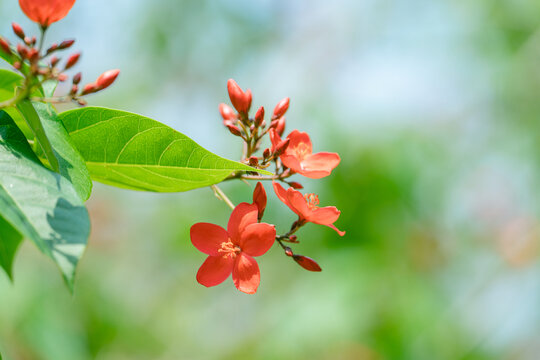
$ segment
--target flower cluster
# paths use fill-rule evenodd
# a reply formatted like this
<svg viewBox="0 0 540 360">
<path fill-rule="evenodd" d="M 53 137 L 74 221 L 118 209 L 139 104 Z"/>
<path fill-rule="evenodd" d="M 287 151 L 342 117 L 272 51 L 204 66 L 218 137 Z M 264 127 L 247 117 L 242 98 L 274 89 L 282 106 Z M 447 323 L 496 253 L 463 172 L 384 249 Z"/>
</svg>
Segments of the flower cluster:
<svg viewBox="0 0 540 360">
<path fill-rule="evenodd" d="M 296 233 L 299 229 L 308 223 L 324 225 L 333 229 L 341 236 L 346 234 L 334 225 L 340 215 L 340 211 L 334 206 L 319 207 L 318 195 L 312 194 L 303 194 L 297 190 L 303 189 L 301 183 L 289 180 L 295 173 L 315 180 L 328 176 L 341 160 L 338 154 L 325 152 L 313 153 L 313 147 L 308 133 L 293 130 L 283 139 L 286 123 L 285 115 L 290 105 L 290 98 L 282 99 L 274 109 L 268 125 L 265 119 L 265 107 L 259 107 L 252 118 L 249 114 L 252 102 L 252 94 L 250 90 L 245 91 L 232 79 L 226 84 L 232 107 L 223 103 L 218 106 L 224 125 L 232 135 L 241 138 L 243 149 L 241 161 L 256 169 L 268 170 L 273 163 L 275 169 L 272 175 L 259 175 L 255 172 L 241 173 L 234 173 L 226 179 L 257 180 L 252 204 L 242 203 L 235 207 L 221 190 L 217 186 L 213 186 L 217 196 L 227 202 L 233 210 L 226 230 L 216 225 L 207 223 L 198 223 L 192 226 L 190 235 L 193 246 L 209 256 L 197 272 L 197 282 L 208 287 L 220 284 L 232 274 L 234 284 L 240 291 L 251 294 L 256 292 L 260 282 L 260 271 L 254 257 L 264 255 L 275 242 L 283 249 L 285 254 L 305 269 L 311 271 L 321 271 L 320 266 L 311 258 L 294 253 L 286 243 L 299 243 Z M 275 195 L 298 216 L 287 233 L 277 235 L 274 225 L 261 222 L 267 205 L 267 196 L 261 180 L 271 180 Z M 262 150 L 262 144 L 267 135 L 271 146 Z M 279 182 L 289 185 L 286 190 Z"/>
<path fill-rule="evenodd" d="M 50 80 L 62 82 L 68 81 L 69 77 L 66 72 L 74 67 L 81 57 L 81 53 L 77 52 L 70 55 L 64 63 L 58 58 L 59 53 L 72 47 L 75 41 L 71 39 L 52 44 L 47 47 L 43 46 L 46 32 L 49 26 L 65 17 L 74 5 L 75 0 L 20 0 L 19 4 L 24 13 L 33 21 L 40 25 L 41 34 L 39 39 L 35 36 L 28 36 L 19 24 L 15 23 L 12 24 L 13 31 L 20 40 L 14 48 L 6 38 L 0 36 L 0 54 L 17 70 L 24 76 L 25 81 L 18 94 L 12 101 L 14 103 L 30 96 L 45 82 Z M 81 87 L 79 85 L 83 76 L 80 72 L 72 76 L 70 89 L 68 93 L 62 96 L 33 98 L 35 100 L 56 103 L 73 101 L 82 106 L 86 105 L 86 101 L 82 97 L 103 90 L 112 84 L 119 74 L 119 70 L 109 70 L 104 73 L 96 80 Z M 12 104 L 1 104 L 6 107 Z"/>
</svg>

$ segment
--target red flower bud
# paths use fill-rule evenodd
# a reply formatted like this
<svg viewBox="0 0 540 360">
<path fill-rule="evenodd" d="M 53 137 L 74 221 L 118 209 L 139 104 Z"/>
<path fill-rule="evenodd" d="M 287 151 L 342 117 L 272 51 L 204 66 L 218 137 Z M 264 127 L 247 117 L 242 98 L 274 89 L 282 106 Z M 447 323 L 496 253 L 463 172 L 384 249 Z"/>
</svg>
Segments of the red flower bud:
<svg viewBox="0 0 540 360">
<path fill-rule="evenodd" d="M 0 46 L 3 51 L 4 52 L 9 55 L 11 55 L 12 54 L 9 42 L 5 39 L 1 37 L 0 38 Z"/>
<path fill-rule="evenodd" d="M 96 83 L 100 89 L 104 89 L 110 86 L 116 79 L 120 72 L 120 70 L 116 69 L 112 70 L 109 70 L 100 75 L 96 81 Z"/>
<path fill-rule="evenodd" d="M 223 103 L 222 102 L 219 106 L 219 110 L 223 119 L 224 120 L 229 121 L 234 120 L 237 118 L 236 114 L 232 108 L 230 106 Z"/>
<path fill-rule="evenodd" d="M 234 107 L 238 112 L 243 113 L 247 113 L 251 105 L 252 95 L 250 90 L 248 90 L 245 93 L 233 79 L 229 79 L 227 83 L 228 93 L 231 101 Z"/>
<path fill-rule="evenodd" d="M 288 184 L 293 188 L 297 190 L 302 189 L 303 189 L 303 187 L 300 183 L 296 182 L 289 182 Z"/>
<path fill-rule="evenodd" d="M 227 124 L 225 125 L 231 133 L 232 134 L 236 136 L 241 136 L 241 133 L 239 128 L 238 127 L 231 124 Z"/>
<path fill-rule="evenodd" d="M 319 272 L 322 271 L 322 270 L 318 264 L 312 259 L 308 257 L 301 255 L 293 255 L 293 258 L 300 266 L 309 271 Z"/>
<path fill-rule="evenodd" d="M 58 75 L 57 78 L 58 81 L 63 82 L 67 80 L 68 78 L 68 76 L 66 74 L 62 73 Z"/>
<path fill-rule="evenodd" d="M 78 61 L 80 57 L 81 54 L 80 53 L 76 53 L 72 55 L 68 58 L 68 59 L 65 66 L 65 70 L 69 69 L 75 65 Z"/>
<path fill-rule="evenodd" d="M 61 43 L 58 47 L 59 51 L 60 50 L 66 49 L 70 47 L 74 44 L 75 40 L 71 39 L 67 40 L 65 40 L 61 42 Z"/>
<path fill-rule="evenodd" d="M 58 63 L 60 59 L 55 56 L 52 56 L 50 60 L 50 63 L 52 67 L 55 67 Z"/>
<path fill-rule="evenodd" d="M 49 54 L 52 52 L 57 50 L 58 48 L 58 44 L 54 43 L 47 49 L 46 53 Z"/>
<path fill-rule="evenodd" d="M 279 118 L 281 117 L 285 114 L 288 109 L 290 101 L 291 100 L 287 97 L 279 102 L 274 109 L 273 116 L 273 118 Z"/>
<path fill-rule="evenodd" d="M 266 148 L 263 152 L 263 158 L 267 159 L 268 158 L 271 156 L 271 150 L 268 148 Z"/>
<path fill-rule="evenodd" d="M 25 36 L 25 34 L 21 26 L 18 24 L 14 22 L 13 21 L 12 26 L 13 31 L 20 39 L 24 40 Z"/>
<path fill-rule="evenodd" d="M 39 56 L 39 53 L 37 49 L 35 48 L 30 48 L 27 53 L 27 55 L 30 61 L 34 62 L 38 60 Z"/>
<path fill-rule="evenodd" d="M 70 92 L 71 95 L 76 94 L 78 91 L 78 86 L 75 84 L 73 84 Z"/>
<path fill-rule="evenodd" d="M 93 93 L 99 90 L 99 89 L 96 83 L 89 83 L 85 85 L 82 92 L 81 91 L 81 95 L 85 95 Z"/>
<path fill-rule="evenodd" d="M 265 112 L 264 107 L 260 107 L 257 111 L 255 115 L 255 126 L 259 128 L 264 120 L 264 118 Z"/>
<path fill-rule="evenodd" d="M 28 50 L 25 46 L 20 43 L 18 44 L 17 45 L 17 51 L 21 57 L 22 59 L 26 59 L 28 56 Z"/>
<path fill-rule="evenodd" d="M 262 218 L 267 204 L 267 197 L 266 192 L 261 182 L 258 182 L 255 188 L 253 195 L 253 203 L 257 205 L 258 209 L 258 218 L 259 222 Z"/>
<path fill-rule="evenodd" d="M 285 250 L 285 254 L 290 257 L 292 257 L 294 255 L 291 248 L 289 247 L 287 247 L 283 250 Z"/>
<path fill-rule="evenodd" d="M 296 242 L 294 243 L 298 242 L 297 240 L 297 236 L 295 235 L 291 235 L 290 234 L 289 239 L 291 242 Z"/>
<path fill-rule="evenodd" d="M 279 156 L 284 153 L 288 146 L 289 146 L 290 140 L 289 138 L 282 140 L 276 147 L 274 154 L 276 157 Z"/>
<path fill-rule="evenodd" d="M 76 85 L 78 85 L 80 83 L 82 76 L 81 72 L 80 72 L 76 74 L 75 74 L 72 79 L 72 83 Z"/>
<path fill-rule="evenodd" d="M 51 24 L 60 20 L 66 16 L 71 9 L 75 2 L 75 0 L 18 0 L 22 10 L 31 20 L 39 24 L 43 27 L 47 27 Z"/>
<path fill-rule="evenodd" d="M 256 167 L 258 164 L 258 158 L 255 156 L 251 156 L 249 159 L 249 165 L 253 167 Z"/>
<path fill-rule="evenodd" d="M 13 67 L 18 70 L 20 70 L 22 66 L 21 63 L 22 62 L 17 61 L 15 63 L 14 61 Z"/>
<path fill-rule="evenodd" d="M 281 136 L 282 136 L 285 129 L 285 119 L 286 118 L 282 117 L 278 119 L 277 122 L 275 129 L 278 135 Z"/>
</svg>

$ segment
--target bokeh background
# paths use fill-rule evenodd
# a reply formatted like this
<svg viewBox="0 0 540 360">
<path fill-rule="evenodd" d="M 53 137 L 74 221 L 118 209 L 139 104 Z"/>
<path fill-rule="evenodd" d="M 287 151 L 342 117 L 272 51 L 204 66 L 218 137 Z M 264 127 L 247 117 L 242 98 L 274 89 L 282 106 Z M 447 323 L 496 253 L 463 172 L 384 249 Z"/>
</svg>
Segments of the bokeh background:
<svg viewBox="0 0 540 360">
<path fill-rule="evenodd" d="M 221 125 L 217 105 L 227 100 L 225 81 L 231 77 L 254 92 L 254 106 L 264 105 L 269 111 L 284 96 L 291 96 L 287 130 L 297 128 L 310 133 L 317 151 L 339 151 L 343 161 L 331 176 L 318 181 L 302 181 L 307 191 L 320 193 L 321 205 L 335 205 L 343 211 L 337 225 L 348 232 L 343 239 L 327 228 L 311 224 L 302 230 L 295 251 L 319 260 L 323 273 L 308 273 L 284 256 L 277 246 L 259 260 L 263 280 L 256 296 L 238 293 L 230 281 L 209 290 L 197 284 L 194 276 L 204 257 L 189 242 L 189 226 L 201 221 L 226 225 L 230 210 L 207 189 L 178 194 L 154 194 L 125 191 L 98 184 L 88 204 L 93 226 L 88 248 L 80 266 L 74 295 L 69 294 L 53 264 L 28 242 L 22 247 L 15 263 L 15 283 L 0 273 L 0 350 L 5 360 L 168 359 L 539 359 L 540 355 L 540 211 L 537 193 L 540 183 L 540 3 L 536 0 L 415 0 L 399 1 L 377 0 L 292 1 L 280 0 L 184 1 L 78 0 L 68 17 L 51 28 L 47 42 L 75 37 L 83 56 L 78 67 L 90 81 L 109 68 L 121 68 L 122 74 L 112 89 L 91 98 L 90 103 L 148 115 L 181 131 L 215 153 L 237 159 L 241 150 L 229 144 L 235 140 Z M 11 21 L 18 21 L 26 29 L 38 30 L 23 15 L 15 0 L 0 0 L 0 33 L 9 35 Z M 266 220 L 284 231 L 294 218 L 266 186 L 271 199 Z M 235 203 L 250 200 L 251 188 L 242 183 L 223 185 Z"/>
</svg>

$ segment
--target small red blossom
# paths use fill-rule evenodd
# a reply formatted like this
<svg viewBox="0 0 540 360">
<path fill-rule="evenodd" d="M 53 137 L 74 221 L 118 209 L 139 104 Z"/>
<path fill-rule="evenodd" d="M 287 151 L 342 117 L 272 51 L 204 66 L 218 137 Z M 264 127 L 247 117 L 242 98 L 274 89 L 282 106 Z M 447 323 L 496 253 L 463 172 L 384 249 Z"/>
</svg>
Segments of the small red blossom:
<svg viewBox="0 0 540 360">
<path fill-rule="evenodd" d="M 258 208 L 256 204 L 241 203 L 233 210 L 228 223 L 227 230 L 217 225 L 209 223 L 198 223 L 193 225 L 190 231 L 191 241 L 196 248 L 209 256 L 200 267 L 196 278 L 199 283 L 208 287 L 215 286 L 223 282 L 232 274 L 233 281 L 237 289 L 245 293 L 252 294 L 256 292 L 260 282 L 260 270 L 254 257 L 263 255 L 269 250 L 275 241 L 276 231 L 273 225 L 257 222 L 258 214 Z"/>
<path fill-rule="evenodd" d="M 75 0 L 19 0 L 19 3 L 22 10 L 30 19 L 44 27 L 48 27 L 49 25 L 62 19 L 69 13 L 75 2 Z"/>
<path fill-rule="evenodd" d="M 319 202 L 317 194 L 309 194 L 303 195 L 298 191 L 297 191 L 292 188 L 285 189 L 279 184 L 273 181 L 273 186 L 277 197 L 291 209 L 295 213 L 299 216 L 299 223 L 311 222 L 313 223 L 327 226 L 335 230 L 340 236 L 344 236 L 346 232 L 338 230 L 333 223 L 338 220 L 341 212 L 335 206 L 318 207 Z"/>
<path fill-rule="evenodd" d="M 336 153 L 322 152 L 314 154 L 312 150 L 312 144 L 308 134 L 294 129 L 287 137 L 290 141 L 289 145 L 280 158 L 283 164 L 292 170 L 307 177 L 316 179 L 330 175 L 331 171 L 340 163 L 340 156 Z M 269 132 L 273 150 L 282 142 L 280 135 L 272 128 Z"/>
<path fill-rule="evenodd" d="M 243 91 L 240 87 L 233 79 L 228 79 L 227 86 L 229 95 L 231 102 L 236 110 L 240 113 L 246 114 L 249 110 L 251 105 L 252 99 L 252 95 L 251 90 Z"/>
<path fill-rule="evenodd" d="M 257 205 L 258 209 L 258 218 L 259 222 L 262 218 L 267 204 L 267 196 L 264 187 L 261 182 L 258 182 L 255 188 L 253 195 L 253 203 Z"/>
</svg>

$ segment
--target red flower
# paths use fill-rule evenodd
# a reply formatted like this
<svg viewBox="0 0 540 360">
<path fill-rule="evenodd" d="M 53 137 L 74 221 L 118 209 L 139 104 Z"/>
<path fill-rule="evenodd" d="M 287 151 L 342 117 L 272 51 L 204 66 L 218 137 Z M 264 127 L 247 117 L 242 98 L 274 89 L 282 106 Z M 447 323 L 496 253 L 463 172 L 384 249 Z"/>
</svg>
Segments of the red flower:
<svg viewBox="0 0 540 360">
<path fill-rule="evenodd" d="M 44 27 L 48 27 L 49 25 L 62 19 L 66 16 L 74 4 L 76 0 L 19 0 L 19 3 L 22 10 L 31 20 L 38 23 Z"/>
<path fill-rule="evenodd" d="M 334 206 L 320 207 L 316 206 L 319 204 L 318 196 L 314 194 L 308 194 L 304 195 L 292 188 L 284 189 L 280 184 L 273 182 L 274 189 L 277 197 L 291 209 L 295 213 L 299 216 L 299 223 L 311 222 L 313 223 L 327 226 L 335 230 L 340 236 L 344 236 L 345 232 L 338 229 L 332 224 L 338 220 L 341 212 Z"/>
<path fill-rule="evenodd" d="M 331 171 L 340 163 L 340 156 L 336 153 L 322 152 L 313 154 L 311 141 L 307 133 L 294 130 L 286 137 L 290 140 L 289 146 L 280 157 L 283 164 L 292 170 L 307 177 L 316 179 L 330 175 Z M 269 133 L 272 144 L 273 150 L 280 144 L 281 138 L 275 130 L 271 129 Z"/>
<path fill-rule="evenodd" d="M 256 204 L 241 203 L 233 211 L 229 220 L 227 230 L 217 225 L 209 223 L 198 223 L 191 226 L 190 234 L 193 245 L 202 252 L 209 255 L 200 268 L 197 274 L 197 281 L 201 284 L 208 287 L 215 286 L 226 280 L 231 273 L 235 285 L 240 291 L 251 294 L 256 292 L 260 282 L 260 273 L 258 265 L 253 257 L 265 254 L 274 243 L 276 232 L 274 225 L 257 222 L 258 208 Z"/>
</svg>

